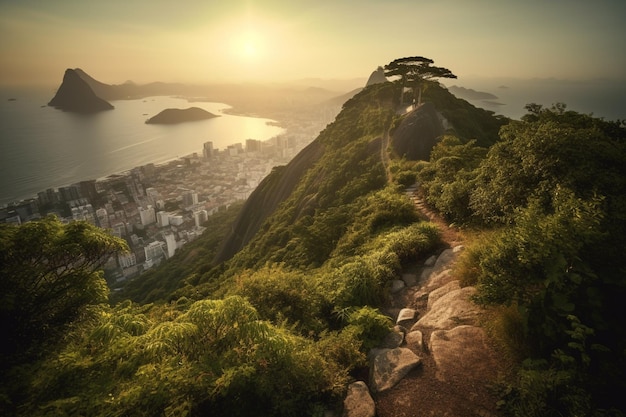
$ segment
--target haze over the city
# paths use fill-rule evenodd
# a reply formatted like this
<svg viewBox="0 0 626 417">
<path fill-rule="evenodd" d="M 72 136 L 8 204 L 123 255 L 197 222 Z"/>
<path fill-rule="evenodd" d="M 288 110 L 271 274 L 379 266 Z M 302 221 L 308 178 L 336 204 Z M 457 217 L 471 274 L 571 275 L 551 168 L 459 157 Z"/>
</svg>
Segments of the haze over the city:
<svg viewBox="0 0 626 417">
<path fill-rule="evenodd" d="M 97 2 L 20 0 L 16 1 L 1 0 L 0 5 L 0 85 L 58 85 L 65 69 L 80 67 L 105 83 L 121 83 L 129 79 L 139 83 L 158 81 L 196 83 L 263 81 L 286 81 L 311 77 L 329 79 L 366 78 L 372 70 L 398 57 L 420 55 L 433 58 L 437 65 L 449 68 L 460 77 L 492 77 L 624 80 L 626 72 L 626 27 L 623 23 L 626 13 L 626 2 L 619 0 L 579 1 L 488 1 L 443 0 L 342 1 L 330 0 L 304 1 L 269 0 L 223 1 L 140 1 L 114 0 Z"/>
</svg>

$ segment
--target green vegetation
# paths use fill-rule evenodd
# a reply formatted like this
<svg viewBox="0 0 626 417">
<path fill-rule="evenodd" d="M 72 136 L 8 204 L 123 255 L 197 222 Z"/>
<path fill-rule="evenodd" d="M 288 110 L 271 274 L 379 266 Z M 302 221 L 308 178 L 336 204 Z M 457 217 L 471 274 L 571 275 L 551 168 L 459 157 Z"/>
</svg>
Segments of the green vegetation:
<svg viewBox="0 0 626 417">
<path fill-rule="evenodd" d="M 567 110 L 563 104 L 549 109 L 529 104 L 527 116 L 502 128 L 500 141 L 487 149 L 452 138 L 445 139 L 433 150 L 431 162 L 419 165 L 417 176 L 427 201 L 451 221 L 484 231 L 466 251 L 458 269 L 465 281 L 478 286 L 477 302 L 500 307 L 499 338 L 509 344 L 507 350 L 528 357 L 520 365 L 518 377 L 504 392 L 502 407 L 512 415 L 619 415 L 625 404 L 622 396 L 612 394 L 625 391 L 626 333 L 621 322 L 626 312 L 623 301 L 626 294 L 624 249 L 626 226 L 626 130 L 619 122 L 609 122 Z"/>
<path fill-rule="evenodd" d="M 435 226 L 420 222 L 414 208 L 402 189 L 388 183 L 381 159 L 382 138 L 395 116 L 394 85 L 384 84 L 368 88 L 345 104 L 343 111 L 318 137 L 324 155 L 307 171 L 288 199 L 265 221 L 260 231 L 241 252 L 224 264 L 211 265 L 218 243 L 230 228 L 238 208 L 214 216 L 203 236 L 153 271 L 127 284 L 115 296 L 115 305 L 102 304 L 105 298 L 92 297 L 89 313 L 73 318 L 48 348 L 26 364 L 6 362 L 7 375 L 25 382 L 13 387 L 4 380 L 0 407 L 8 414 L 36 416 L 41 415 L 181 415 L 268 416 L 318 415 L 324 410 L 340 404 L 352 374 L 366 366 L 366 351 L 377 345 L 392 327 L 392 321 L 377 310 L 402 263 L 426 256 L 441 245 Z M 7 233 L 5 247 L 23 244 Z M 6 265 L 8 273 L 19 269 L 17 264 Z M 285 169 L 275 169 L 273 176 L 284 175 Z"/>
<path fill-rule="evenodd" d="M 532 104 L 523 120 L 509 122 L 454 98 L 439 85 L 426 82 L 423 93 L 454 126 L 432 151 L 429 163 L 393 158 L 388 168 L 392 182 L 380 158 L 384 135 L 397 124 L 398 84 L 387 83 L 372 85 L 347 102 L 338 117 L 317 138 L 322 151 L 291 193 L 266 220 L 247 246 L 224 264 L 212 265 L 218 245 L 231 227 L 240 206 L 212 217 L 206 233 L 157 269 L 128 284 L 117 293 L 113 303 L 106 303 L 108 291 L 98 269 L 109 256 L 126 249 L 122 241 L 82 222 L 64 225 L 54 218 L 0 229 L 0 266 L 2 274 L 2 323 L 10 336 L 3 359 L 0 413 L 21 416 L 65 415 L 124 416 L 185 415 L 246 416 L 316 416 L 341 403 L 348 382 L 367 365 L 366 352 L 380 342 L 393 323 L 378 311 L 388 293 L 387 288 L 405 264 L 426 257 L 442 246 L 436 226 L 420 221 L 412 202 L 404 195 L 404 187 L 418 181 L 425 201 L 451 221 L 469 230 L 470 242 L 455 270 L 465 283 L 478 286 L 476 301 L 492 307 L 494 336 L 516 364 L 515 377 L 502 383 L 502 412 L 508 415 L 619 415 L 626 405 L 618 393 L 626 392 L 626 332 L 621 322 L 625 315 L 626 163 L 626 130 L 619 124 L 568 111 L 560 104 L 548 110 Z M 278 167 L 271 175 L 276 182 L 287 170 Z"/>
<path fill-rule="evenodd" d="M 434 61 L 428 58 L 418 56 L 412 57 L 398 58 L 385 66 L 385 76 L 400 76 L 402 88 L 407 85 L 412 87 L 414 102 L 417 101 L 417 105 L 422 104 L 422 94 L 424 85 L 426 81 L 433 80 L 439 78 L 458 78 L 451 71 L 446 68 L 433 66 Z"/>
<path fill-rule="evenodd" d="M 4 333 L 2 362 L 0 369 L 6 378 L 0 392 L 0 401 L 5 402 L 10 397 L 21 398 L 32 376 L 30 367 L 44 356 L 48 350 L 55 349 L 76 324 L 94 318 L 100 305 L 107 302 L 108 289 L 100 268 L 114 254 L 127 249 L 125 242 L 106 233 L 102 230 L 85 222 L 74 222 L 64 226 L 54 215 L 41 220 L 27 223 L 20 226 L 5 224 L 0 225 L 0 274 L 1 280 L 0 297 L 0 321 Z M 12 378 L 12 386 L 6 383 Z"/>
</svg>

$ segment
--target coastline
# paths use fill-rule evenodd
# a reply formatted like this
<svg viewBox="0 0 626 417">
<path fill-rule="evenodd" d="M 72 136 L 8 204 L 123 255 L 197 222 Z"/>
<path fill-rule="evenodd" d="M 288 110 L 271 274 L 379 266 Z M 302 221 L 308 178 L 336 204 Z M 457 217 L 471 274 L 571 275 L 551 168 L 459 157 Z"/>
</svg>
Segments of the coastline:
<svg viewBox="0 0 626 417">
<path fill-rule="evenodd" d="M 4 101 L 0 107 L 0 137 L 4 139 L 0 144 L 0 163 L 3 173 L 0 185 L 0 209 L 38 198 L 37 194 L 51 188 L 56 189 L 85 181 L 101 181 L 113 175 L 121 175 L 143 165 L 152 164 L 160 165 L 198 153 L 202 153 L 202 143 L 212 141 L 218 150 L 244 141 L 248 138 L 267 140 L 286 133 L 285 124 L 264 118 L 224 113 L 233 106 L 216 100 L 202 100 L 207 104 L 206 109 L 227 117 L 200 120 L 200 125 L 183 123 L 176 125 L 146 125 L 144 113 L 149 113 L 185 103 L 180 96 L 153 96 L 129 100 L 114 100 L 116 117 L 99 114 L 87 117 L 78 116 L 57 110 L 40 104 L 47 100 L 50 93 L 48 89 L 10 89 L 10 97 L 17 97 L 16 101 Z M 217 125 L 213 120 L 221 120 Z"/>
</svg>

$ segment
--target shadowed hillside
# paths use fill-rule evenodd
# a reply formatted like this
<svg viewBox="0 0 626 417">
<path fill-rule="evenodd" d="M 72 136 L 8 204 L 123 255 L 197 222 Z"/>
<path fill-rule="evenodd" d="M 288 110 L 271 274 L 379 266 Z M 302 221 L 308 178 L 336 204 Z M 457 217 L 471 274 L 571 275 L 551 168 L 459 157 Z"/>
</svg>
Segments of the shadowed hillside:
<svg viewBox="0 0 626 417">
<path fill-rule="evenodd" d="M 264 222 L 277 208 L 279 204 L 289 197 L 305 172 L 313 166 L 320 158 L 322 149 L 318 141 L 314 141 L 304 149 L 287 165 L 283 167 L 277 167 L 263 180 L 246 201 L 245 205 L 232 227 L 231 232 L 224 241 L 215 259 L 215 263 L 220 263 L 229 259 L 245 246 L 256 233 Z"/>
</svg>

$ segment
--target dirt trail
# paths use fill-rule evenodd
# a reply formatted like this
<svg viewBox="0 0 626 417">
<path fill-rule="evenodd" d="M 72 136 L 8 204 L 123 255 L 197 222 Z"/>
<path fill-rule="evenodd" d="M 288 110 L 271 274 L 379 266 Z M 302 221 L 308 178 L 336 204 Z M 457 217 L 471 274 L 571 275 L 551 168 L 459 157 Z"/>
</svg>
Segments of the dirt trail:
<svg viewBox="0 0 626 417">
<path fill-rule="evenodd" d="M 422 365 L 408 374 L 403 380 L 390 390 L 374 395 L 377 417 L 447 416 L 451 417 L 480 416 L 485 417 L 497 416 L 496 398 L 488 387 L 488 381 L 493 379 L 497 370 L 491 369 L 478 363 L 464 363 L 461 357 L 459 363 L 458 376 L 444 381 L 438 378 L 437 367 L 428 346 L 432 331 L 423 330 L 423 349 L 413 349 L 422 359 Z M 411 197 L 419 211 L 425 218 L 438 226 L 442 234 L 442 238 L 448 247 L 453 248 L 462 244 L 462 237 L 460 232 L 450 225 L 436 213 L 428 208 L 417 195 L 415 188 L 409 188 L 406 193 Z M 413 308 L 422 316 L 426 311 L 428 296 L 418 296 L 425 282 L 394 295 L 387 311 L 392 314 L 403 308 Z M 423 269 L 422 265 L 416 265 L 403 272 L 415 274 L 419 277 Z"/>
</svg>

